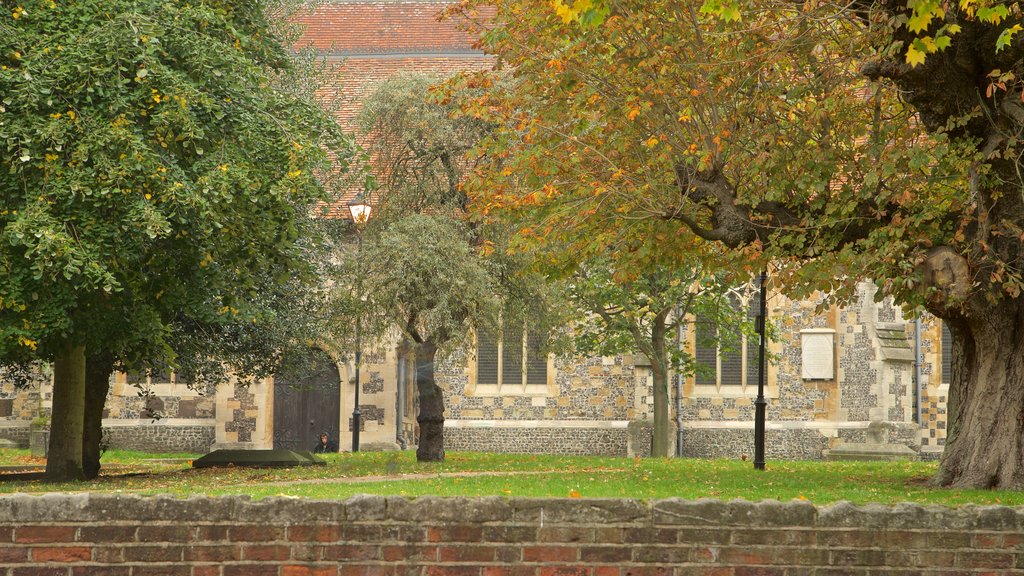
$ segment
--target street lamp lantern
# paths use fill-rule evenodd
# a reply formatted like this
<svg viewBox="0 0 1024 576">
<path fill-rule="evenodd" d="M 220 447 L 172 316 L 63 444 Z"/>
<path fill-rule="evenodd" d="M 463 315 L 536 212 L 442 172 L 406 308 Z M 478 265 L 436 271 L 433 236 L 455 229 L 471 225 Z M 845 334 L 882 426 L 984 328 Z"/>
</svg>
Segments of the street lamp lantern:
<svg viewBox="0 0 1024 576">
<path fill-rule="evenodd" d="M 359 402 L 360 384 L 361 342 L 361 319 L 362 311 L 361 306 L 357 313 L 355 334 L 356 338 L 354 407 L 352 415 L 352 452 L 359 452 L 359 446 L 361 423 L 361 415 Z M 361 198 L 348 205 L 352 220 L 357 229 L 358 246 L 356 258 L 357 268 L 356 286 L 357 296 L 362 303 L 362 279 L 361 264 L 362 242 L 362 228 L 369 220 L 372 210 L 372 206 Z"/>
<path fill-rule="evenodd" d="M 372 206 L 368 203 L 358 199 L 357 201 L 349 204 L 348 207 L 353 222 L 358 226 L 366 224 L 370 217 L 372 210 Z"/>
</svg>

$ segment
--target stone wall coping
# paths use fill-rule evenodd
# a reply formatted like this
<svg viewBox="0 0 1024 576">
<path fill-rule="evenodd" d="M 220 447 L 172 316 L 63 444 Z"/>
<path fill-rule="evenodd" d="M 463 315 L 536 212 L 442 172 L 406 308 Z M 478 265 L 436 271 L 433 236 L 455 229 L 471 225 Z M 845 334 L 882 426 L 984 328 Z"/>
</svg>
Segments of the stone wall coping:
<svg viewBox="0 0 1024 576">
<path fill-rule="evenodd" d="M 181 499 L 165 495 L 155 496 L 83 493 L 79 494 L 53 493 L 38 495 L 20 493 L 0 496 L 0 523 L 60 523 L 186 521 L 192 524 L 234 522 L 279 525 L 354 522 L 420 522 L 426 524 L 510 523 L 565 525 L 588 523 L 605 525 L 793 527 L 838 529 L 1024 531 L 1024 506 L 968 505 L 959 508 L 903 503 L 894 505 L 837 503 L 818 507 L 806 501 L 687 500 L 583 499 L 429 497 L 409 498 L 390 496 L 358 495 L 343 501 L 274 497 L 254 501 L 245 496 L 212 497 L 198 496 Z"/>
</svg>

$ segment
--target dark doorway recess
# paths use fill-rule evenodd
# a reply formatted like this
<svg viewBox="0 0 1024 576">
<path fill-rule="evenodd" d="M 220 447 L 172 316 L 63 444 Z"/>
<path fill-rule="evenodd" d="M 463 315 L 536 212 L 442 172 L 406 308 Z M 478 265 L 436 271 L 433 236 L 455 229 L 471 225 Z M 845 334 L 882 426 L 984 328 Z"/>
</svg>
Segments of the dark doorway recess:
<svg viewBox="0 0 1024 576">
<path fill-rule="evenodd" d="M 324 352 L 312 349 L 306 354 L 288 359 L 274 380 L 274 414 L 273 449 L 310 450 L 317 444 L 320 431 L 326 431 L 336 443 L 339 439 L 340 401 L 340 376 L 335 362 Z"/>
</svg>

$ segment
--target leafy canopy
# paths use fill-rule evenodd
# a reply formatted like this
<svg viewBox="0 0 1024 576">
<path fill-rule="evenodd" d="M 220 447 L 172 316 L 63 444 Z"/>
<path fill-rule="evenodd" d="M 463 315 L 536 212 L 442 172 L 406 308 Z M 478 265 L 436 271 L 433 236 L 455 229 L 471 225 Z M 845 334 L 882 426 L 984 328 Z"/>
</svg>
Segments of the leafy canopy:
<svg viewBox="0 0 1024 576">
<path fill-rule="evenodd" d="M 858 62 L 877 54 L 875 36 L 858 20 L 832 6 L 817 8 L 765 0 L 749 3 L 741 21 L 723 22 L 687 5 L 668 1 L 606 3 L 608 15 L 598 27 L 558 18 L 545 0 L 528 2 L 493 2 L 498 12 L 484 32 L 484 45 L 509 65 L 510 82 L 472 77 L 463 82 L 489 85 L 488 98 L 470 103 L 469 109 L 493 120 L 501 129 L 480 148 L 487 161 L 466 184 L 475 208 L 484 216 L 522 222 L 516 242 L 527 248 L 554 242 L 581 258 L 613 252 L 619 270 L 628 272 L 643 264 L 673 266 L 691 262 L 732 272 L 737 280 L 748 279 L 770 262 L 796 295 L 824 287 L 838 296 L 849 294 L 866 269 L 892 279 L 890 289 L 912 295 L 914 262 L 906 255 L 955 234 L 956 224 L 948 216 L 965 208 L 964 180 L 969 154 L 958 156 L 947 138 L 925 136 L 889 85 L 864 78 Z"/>
<path fill-rule="evenodd" d="M 83 0 L 71 2 L 29 1 L 0 3 L 0 222 L 0 352 L 7 357 L 30 356 L 51 357 L 61 342 L 70 338 L 92 350 L 106 350 L 122 358 L 173 358 L 169 333 L 176 319 L 211 325 L 256 319 L 251 303 L 268 278 L 277 283 L 302 272 L 301 221 L 325 194 L 323 182 L 349 154 L 349 144 L 330 117 L 296 90 L 278 89 L 289 72 L 289 57 L 268 22 L 268 6 L 256 1 Z"/>
</svg>

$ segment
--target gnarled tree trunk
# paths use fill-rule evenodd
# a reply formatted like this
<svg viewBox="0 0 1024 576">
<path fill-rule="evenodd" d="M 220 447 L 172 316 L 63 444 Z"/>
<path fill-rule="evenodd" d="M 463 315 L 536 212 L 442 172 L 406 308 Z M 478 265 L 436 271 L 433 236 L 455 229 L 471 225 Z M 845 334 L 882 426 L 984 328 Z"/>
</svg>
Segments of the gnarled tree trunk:
<svg viewBox="0 0 1024 576">
<path fill-rule="evenodd" d="M 1008 303 L 993 310 L 991 317 L 970 322 L 948 322 L 954 341 L 953 366 L 947 414 L 950 426 L 945 450 L 935 482 L 943 486 L 966 488 L 1024 487 L 1024 374 L 1024 315 L 1018 306 L 1011 307 Z"/>
<path fill-rule="evenodd" d="M 438 345 L 432 340 L 427 340 L 416 347 L 415 364 L 416 383 L 419 396 L 419 411 L 417 419 L 420 429 L 419 443 L 416 454 L 419 462 L 436 462 L 443 461 L 445 456 L 443 432 L 444 420 L 444 401 L 442 392 L 435 380 L 434 364 Z"/>
<path fill-rule="evenodd" d="M 54 362 L 53 404 L 46 471 L 47 480 L 56 481 L 81 480 L 85 478 L 83 467 L 83 427 L 85 403 L 86 370 L 85 347 L 74 343 L 68 340 Z"/>
<path fill-rule="evenodd" d="M 963 229 L 963 238 L 949 238 L 950 245 L 931 248 L 921 266 L 928 309 L 947 323 L 954 337 L 952 378 L 947 409 L 949 433 L 936 484 L 964 488 L 1024 488 L 1024 297 L 1014 294 L 1020 289 L 1003 281 L 1019 271 L 1024 252 L 1020 231 L 1024 216 L 1018 136 L 1024 125 L 1024 109 L 1020 104 L 1021 84 L 1015 79 L 1001 89 L 993 89 L 991 72 L 1018 70 L 1024 55 L 1024 43 L 1016 42 L 997 50 L 997 39 L 1007 24 L 995 25 L 961 13 L 954 3 L 932 27 L 950 23 L 963 24 L 947 50 L 928 55 L 924 63 L 912 68 L 901 55 L 869 63 L 862 69 L 869 78 L 889 78 L 901 89 L 901 97 L 918 112 L 921 123 L 929 132 L 943 132 L 951 139 L 970 144 L 978 154 L 968 179 L 971 200 L 961 214 L 952 214 L 949 222 Z M 874 6 L 897 16 L 909 15 L 906 2 L 876 2 Z M 892 39 L 909 45 L 917 35 L 905 26 L 897 28 Z"/>
</svg>

